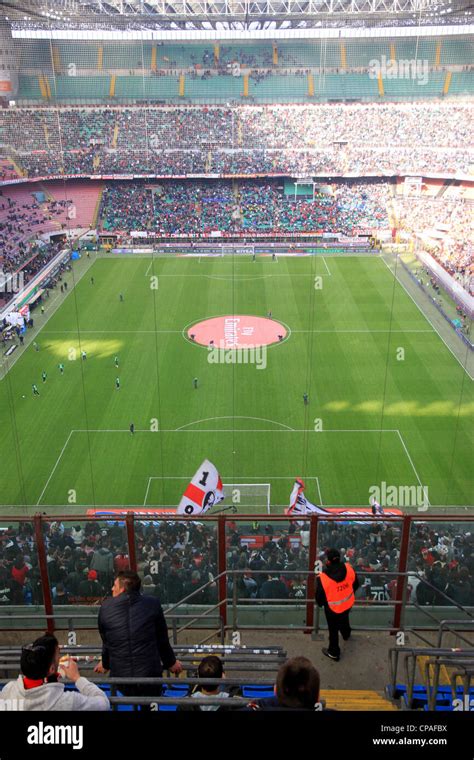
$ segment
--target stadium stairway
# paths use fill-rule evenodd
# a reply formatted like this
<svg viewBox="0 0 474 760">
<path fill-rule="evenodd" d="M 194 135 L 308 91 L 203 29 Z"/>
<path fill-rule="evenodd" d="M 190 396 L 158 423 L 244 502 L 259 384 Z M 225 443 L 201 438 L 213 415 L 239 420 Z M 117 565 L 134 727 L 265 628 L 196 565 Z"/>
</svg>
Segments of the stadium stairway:
<svg viewBox="0 0 474 760">
<path fill-rule="evenodd" d="M 238 146 L 242 146 L 243 144 L 243 128 L 241 120 L 239 118 L 238 123 L 237 138 L 237 142 Z"/>
<path fill-rule="evenodd" d="M 421 680 L 425 683 L 425 686 L 427 686 L 426 679 L 426 666 L 431 657 L 427 656 L 421 656 L 417 658 L 418 668 L 421 676 Z M 450 682 L 450 678 L 446 666 L 442 665 L 440 668 L 439 682 L 441 686 L 442 685 L 449 686 Z M 434 676 L 434 666 L 430 663 L 429 667 L 430 681 Z"/>
<path fill-rule="evenodd" d="M 11 156 L 9 156 L 5 159 L 0 160 L 0 174 L 3 174 L 5 179 L 21 177 L 25 176 L 25 172 L 22 170 Z"/>
<path fill-rule="evenodd" d="M 474 631 L 474 620 L 460 621 L 443 620 L 440 624 L 436 645 L 426 645 L 422 647 L 412 647 L 408 646 L 391 648 L 389 654 L 389 666 L 391 682 L 386 688 L 387 697 L 399 701 L 402 709 L 416 709 L 442 711 L 451 711 L 460 707 L 454 704 L 454 698 L 462 702 L 466 700 L 474 706 L 474 647 L 471 638 L 465 637 Z M 462 633 L 454 628 L 456 625 L 461 627 Z M 402 672 L 406 673 L 403 679 Z"/>
<path fill-rule="evenodd" d="M 114 127 L 113 137 L 112 140 L 111 147 L 115 149 L 117 146 L 118 137 L 119 133 L 119 126 L 117 122 Z"/>
<path fill-rule="evenodd" d="M 91 228 L 96 228 L 98 223 L 99 215 L 101 204 L 104 189 L 104 185 L 101 182 L 99 192 L 96 203 L 91 223 Z"/>
<path fill-rule="evenodd" d="M 324 700 L 326 708 L 344 711 L 397 711 L 397 707 L 382 694 L 376 691 L 368 690 L 321 690 L 321 698 Z"/>
</svg>

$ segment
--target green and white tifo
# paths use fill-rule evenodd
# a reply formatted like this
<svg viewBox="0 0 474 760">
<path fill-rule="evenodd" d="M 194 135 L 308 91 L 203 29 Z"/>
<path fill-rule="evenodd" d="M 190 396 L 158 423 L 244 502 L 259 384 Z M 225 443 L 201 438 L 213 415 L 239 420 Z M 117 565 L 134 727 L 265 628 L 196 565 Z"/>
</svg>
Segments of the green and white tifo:
<svg viewBox="0 0 474 760">
<path fill-rule="evenodd" d="M 471 378 L 380 257 L 263 258 L 253 263 L 250 258 L 98 258 L 57 309 L 47 314 L 37 339 L 39 351 L 30 344 L 0 381 L 0 499 L 3 514 L 32 514 L 36 511 L 82 513 L 91 507 L 139 507 L 176 506 L 190 477 L 205 457 L 216 463 L 224 483 L 271 484 L 271 513 L 283 512 L 295 477 L 305 478 L 308 498 L 325 506 L 367 506 L 371 487 L 378 484 L 427 487 L 431 505 L 472 505 L 473 399 Z M 208 362 L 209 350 L 186 339 L 186 326 L 210 317 L 237 314 L 265 316 L 269 314 L 289 328 L 285 341 L 268 347 L 264 371 L 250 363 Z"/>
</svg>

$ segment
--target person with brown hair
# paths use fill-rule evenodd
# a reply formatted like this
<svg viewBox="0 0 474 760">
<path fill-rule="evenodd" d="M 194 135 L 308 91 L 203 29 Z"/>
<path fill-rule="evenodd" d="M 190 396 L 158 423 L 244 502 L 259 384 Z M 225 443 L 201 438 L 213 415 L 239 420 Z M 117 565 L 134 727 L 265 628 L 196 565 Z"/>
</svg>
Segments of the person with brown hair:
<svg viewBox="0 0 474 760">
<path fill-rule="evenodd" d="M 275 696 L 250 703 L 246 709 L 255 710 L 288 710 L 311 711 L 320 711 L 322 707 L 319 701 L 320 685 L 320 674 L 307 657 L 299 656 L 287 660 L 279 669 L 277 676 L 275 690 Z"/>
<path fill-rule="evenodd" d="M 109 670 L 112 677 L 161 677 L 164 669 L 176 674 L 182 672 L 182 665 L 176 658 L 168 638 L 168 631 L 161 604 L 156 596 L 145 595 L 141 593 L 141 580 L 137 573 L 125 569 L 117 574 L 112 589 L 112 596 L 104 600 L 99 613 L 98 625 L 103 644 L 101 661 L 95 668 L 95 672 L 104 673 Z M 158 696 L 162 693 L 160 685 L 144 687 L 125 685 L 119 689 L 128 696 L 140 695 Z"/>
</svg>

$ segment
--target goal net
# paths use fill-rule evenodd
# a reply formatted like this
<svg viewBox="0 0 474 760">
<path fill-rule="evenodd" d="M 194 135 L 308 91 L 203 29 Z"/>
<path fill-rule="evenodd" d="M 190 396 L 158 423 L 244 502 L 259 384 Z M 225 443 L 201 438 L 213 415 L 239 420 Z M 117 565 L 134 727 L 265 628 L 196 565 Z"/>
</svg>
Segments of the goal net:
<svg viewBox="0 0 474 760">
<path fill-rule="evenodd" d="M 229 511 L 244 513 L 248 511 L 253 512 L 266 512 L 270 515 L 270 500 L 271 484 L 255 483 L 251 484 L 247 483 L 234 483 L 230 484 L 224 484 L 225 499 L 219 503 L 219 508 L 229 507 Z"/>
</svg>

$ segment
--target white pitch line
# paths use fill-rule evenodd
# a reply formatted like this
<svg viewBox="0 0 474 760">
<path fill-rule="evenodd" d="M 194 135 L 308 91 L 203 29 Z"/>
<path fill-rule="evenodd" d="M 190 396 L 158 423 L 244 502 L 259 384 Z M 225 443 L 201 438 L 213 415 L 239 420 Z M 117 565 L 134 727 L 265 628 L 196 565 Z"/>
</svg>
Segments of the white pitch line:
<svg viewBox="0 0 474 760">
<path fill-rule="evenodd" d="M 474 380 L 474 378 L 458 357 L 445 340 L 435 326 L 424 312 L 410 293 L 404 284 L 396 275 L 387 263 L 384 258 L 381 257 L 381 259 L 394 278 L 413 302 L 422 315 L 431 326 L 435 332 L 442 341 L 445 346 L 450 352 L 471 380 Z"/>
<path fill-rule="evenodd" d="M 149 477 L 146 491 L 144 500 L 143 505 L 145 507 L 147 502 L 150 486 L 152 479 L 156 479 L 155 478 Z"/>
<path fill-rule="evenodd" d="M 287 476 L 276 476 L 272 475 L 266 476 L 237 476 L 232 473 L 227 476 L 225 474 L 221 474 L 221 479 L 224 481 L 228 480 L 232 478 L 235 481 L 243 482 L 250 481 L 257 481 L 257 485 L 261 483 L 262 479 L 294 481 L 294 472 Z M 150 480 L 160 480 L 164 479 L 175 480 L 189 480 L 193 477 L 193 473 L 182 476 L 151 476 Z M 318 476 L 307 476 L 307 480 L 318 480 Z"/>
<path fill-rule="evenodd" d="M 431 334 L 434 332 L 430 329 L 422 329 L 418 330 L 414 329 L 388 330 L 355 329 L 353 330 L 292 330 L 292 333 L 301 334 L 359 334 L 409 334 L 414 333 Z M 178 334 L 182 335 L 183 330 L 94 330 L 80 329 L 80 335 L 93 334 L 161 334 Z M 69 330 L 49 330 L 43 331 L 43 334 L 77 334 L 77 328 Z"/>
<path fill-rule="evenodd" d="M 52 471 L 43 489 L 37 502 L 36 506 L 39 506 L 43 496 L 46 491 L 49 484 L 60 461 L 62 457 L 72 435 L 72 434 L 77 431 L 71 430 L 65 443 L 54 466 Z"/>
<path fill-rule="evenodd" d="M 319 503 L 322 507 L 323 503 L 322 496 L 320 486 L 319 478 L 320 477 L 316 476 L 317 487 L 319 496 Z"/>
<path fill-rule="evenodd" d="M 253 281 L 270 278 L 274 275 L 269 274 L 255 275 L 256 276 L 248 275 L 241 275 L 237 278 L 235 278 L 231 275 L 231 276 L 206 274 L 201 276 L 205 277 L 203 278 L 214 280 L 223 281 L 235 283 L 236 282 L 242 282 Z"/>
<path fill-rule="evenodd" d="M 151 260 L 149 265 L 145 274 L 145 277 L 147 277 L 151 267 L 152 267 L 153 260 Z"/>
<path fill-rule="evenodd" d="M 188 423 L 178 428 L 176 428 L 176 432 L 182 431 L 189 426 L 194 425 L 213 420 L 237 419 L 254 420 L 260 421 L 269 422 L 273 424 L 281 426 L 289 431 L 293 431 L 294 429 L 282 423 L 270 419 L 251 416 L 221 416 L 217 417 L 206 418 Z"/>
<path fill-rule="evenodd" d="M 434 333 L 431 329 L 423 330 L 404 329 L 396 330 L 362 329 L 344 330 L 317 330 L 292 330 L 292 333 L 303 333 L 326 334 L 332 335 L 333 334 L 378 334 L 418 333 L 430 334 Z"/>
<path fill-rule="evenodd" d="M 182 330 L 84 330 L 80 329 L 80 335 L 89 334 L 158 334 L 182 334 Z M 77 334 L 77 329 L 73 329 L 69 330 L 56 330 L 44 331 L 44 334 L 68 334 L 72 333 Z"/>
<path fill-rule="evenodd" d="M 402 436 L 399 430 L 397 430 L 398 435 L 406 454 L 411 465 L 414 473 L 418 481 L 418 483 L 423 490 L 424 495 L 429 505 L 429 501 L 426 495 L 425 488 L 422 483 L 409 452 Z"/>
<path fill-rule="evenodd" d="M 322 258 L 323 263 L 324 262 L 327 272 L 328 276 L 332 276 L 324 256 Z"/>
<path fill-rule="evenodd" d="M 157 431 L 146 429 L 135 429 L 135 433 L 154 433 L 159 432 L 166 433 L 187 432 L 198 433 L 202 432 L 223 433 L 233 433 L 250 432 L 259 433 L 263 432 L 298 433 L 314 432 L 319 433 L 398 433 L 398 429 L 323 429 L 315 432 L 314 428 L 308 429 L 294 429 L 287 426 L 282 426 L 286 429 L 254 429 L 246 430 L 234 428 L 224 429 L 189 430 L 184 426 L 176 429 L 161 429 Z M 124 429 L 73 429 L 71 433 L 130 433 L 129 427 Z M 196 424 L 206 420 L 200 420 L 188 424 Z M 262 418 L 249 418 L 252 419 L 264 419 Z M 222 419 L 233 419 L 232 417 Z M 283 425 L 284 424 L 283 423 L 273 423 Z"/>
<path fill-rule="evenodd" d="M 43 327 L 39 327 L 37 333 L 31 337 L 35 339 L 41 335 L 49 333 L 44 327 L 54 315 L 65 301 L 70 292 L 72 292 L 79 283 L 83 277 L 90 269 L 92 265 L 91 263 L 74 281 L 59 305 L 57 305 L 55 309 L 51 311 L 50 308 L 45 313 L 45 319 L 43 323 Z M 4 371 L 5 362 L 2 362 L 1 369 L 4 370 L 3 374 L 0 378 L 0 380 L 3 380 L 17 362 L 25 353 L 33 342 L 32 340 L 22 347 L 18 352 L 14 354 L 12 359 L 8 362 L 8 368 Z M 58 293 L 49 303 L 49 307 L 58 299 L 59 295 Z"/>
</svg>

